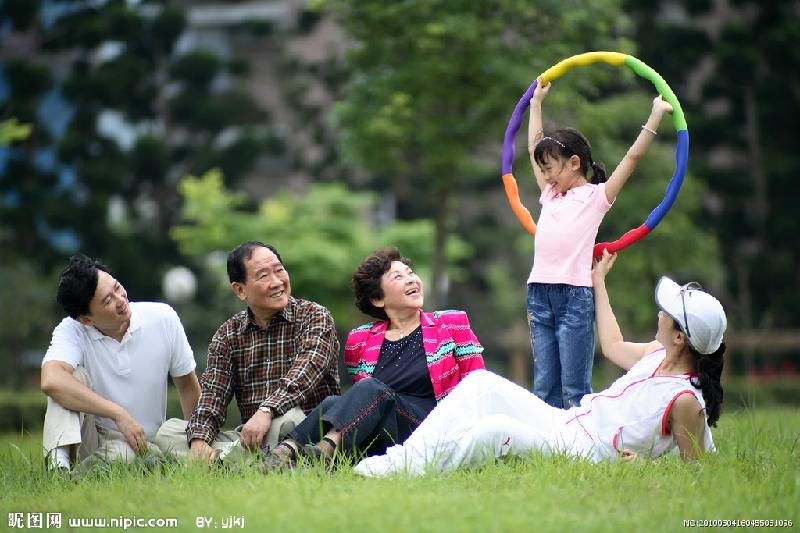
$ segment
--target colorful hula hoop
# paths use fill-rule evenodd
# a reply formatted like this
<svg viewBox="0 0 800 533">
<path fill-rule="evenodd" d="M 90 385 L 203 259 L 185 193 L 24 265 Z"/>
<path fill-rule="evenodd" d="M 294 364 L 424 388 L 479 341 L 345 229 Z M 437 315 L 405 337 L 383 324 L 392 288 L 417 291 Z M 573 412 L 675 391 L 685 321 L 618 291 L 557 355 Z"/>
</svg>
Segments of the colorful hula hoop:
<svg viewBox="0 0 800 533">
<path fill-rule="evenodd" d="M 605 248 L 611 253 L 624 249 L 650 233 L 664 217 L 676 200 L 685 175 L 688 156 L 689 139 L 687 125 L 678 99 L 663 78 L 649 66 L 633 56 L 614 52 L 590 52 L 570 57 L 562 61 L 545 71 L 541 76 L 542 80 L 546 84 L 558 78 L 571 68 L 578 66 L 585 66 L 598 62 L 603 62 L 617 66 L 625 65 L 641 77 L 651 81 L 663 98 L 673 107 L 672 120 L 677 133 L 676 156 L 676 165 L 674 173 L 667 186 L 664 197 L 657 207 L 651 212 L 642 225 L 627 232 L 618 239 L 610 243 L 605 242 L 596 244 L 593 252 L 594 257 L 601 256 Z M 518 102 L 512 114 L 505 133 L 502 155 L 502 177 L 507 197 L 515 214 L 525 228 L 534 236 L 536 230 L 536 225 L 529 211 L 520 201 L 518 187 L 512 172 L 512 165 L 515 151 L 514 140 L 537 84 L 535 80 Z"/>
</svg>

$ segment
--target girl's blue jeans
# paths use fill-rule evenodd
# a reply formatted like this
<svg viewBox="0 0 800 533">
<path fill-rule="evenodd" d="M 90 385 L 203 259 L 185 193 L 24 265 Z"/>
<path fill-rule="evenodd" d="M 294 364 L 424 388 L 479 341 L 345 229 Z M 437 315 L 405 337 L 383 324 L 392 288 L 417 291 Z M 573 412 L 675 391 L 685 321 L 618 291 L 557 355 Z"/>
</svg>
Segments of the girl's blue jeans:
<svg viewBox="0 0 800 533">
<path fill-rule="evenodd" d="M 548 404 L 560 408 L 568 408 L 579 405 L 581 398 L 591 392 L 591 378 L 595 344 L 594 325 L 595 324 L 593 288 L 562 284 L 528 283 L 527 309 L 528 319 L 531 332 L 531 342 L 533 357 L 533 393 Z"/>
</svg>

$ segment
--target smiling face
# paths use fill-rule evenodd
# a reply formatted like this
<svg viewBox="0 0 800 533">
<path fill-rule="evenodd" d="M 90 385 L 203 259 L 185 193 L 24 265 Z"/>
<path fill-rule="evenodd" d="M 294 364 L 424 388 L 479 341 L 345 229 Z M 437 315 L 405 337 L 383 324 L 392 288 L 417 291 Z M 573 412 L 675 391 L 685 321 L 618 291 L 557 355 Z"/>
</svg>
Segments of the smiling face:
<svg viewBox="0 0 800 533">
<path fill-rule="evenodd" d="M 290 280 L 287 272 L 279 259 L 270 249 L 263 247 L 253 249 L 251 257 L 245 260 L 246 278 L 243 283 L 235 282 L 231 284 L 233 291 L 240 300 L 245 301 L 258 319 L 269 319 L 288 305 L 291 292 Z"/>
<path fill-rule="evenodd" d="M 580 171 L 580 159 L 577 155 L 573 155 L 568 158 L 559 158 L 545 155 L 542 162 L 539 167 L 547 183 L 551 185 L 556 193 L 563 194 L 572 188 L 586 183 L 586 178 Z"/>
<path fill-rule="evenodd" d="M 400 261 L 393 261 L 388 271 L 381 276 L 381 289 L 383 293 L 383 298 L 371 301 L 375 307 L 381 307 L 390 312 L 422 308 L 424 301 L 424 291 L 422 282 L 417 274 L 407 265 Z"/>
<path fill-rule="evenodd" d="M 131 316 L 131 312 L 127 294 L 123 286 L 112 276 L 106 272 L 98 270 L 97 288 L 89 304 L 89 314 L 77 317 L 82 324 L 95 326 L 99 331 L 108 334 L 115 334 L 127 328 Z"/>
</svg>

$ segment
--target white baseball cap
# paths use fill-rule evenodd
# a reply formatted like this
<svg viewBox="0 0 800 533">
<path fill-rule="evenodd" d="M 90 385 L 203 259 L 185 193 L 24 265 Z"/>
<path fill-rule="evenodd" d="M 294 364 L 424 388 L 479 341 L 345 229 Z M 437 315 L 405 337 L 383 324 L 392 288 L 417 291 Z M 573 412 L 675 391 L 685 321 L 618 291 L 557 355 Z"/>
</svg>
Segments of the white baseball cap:
<svg viewBox="0 0 800 533">
<path fill-rule="evenodd" d="M 702 290 L 698 284 L 692 283 L 681 286 L 664 275 L 659 281 L 655 290 L 655 297 L 656 303 L 663 311 L 677 322 L 684 333 L 691 347 L 701 354 L 710 354 L 715 352 L 720 346 L 727 324 L 725 312 L 720 302 L 713 296 Z"/>
</svg>

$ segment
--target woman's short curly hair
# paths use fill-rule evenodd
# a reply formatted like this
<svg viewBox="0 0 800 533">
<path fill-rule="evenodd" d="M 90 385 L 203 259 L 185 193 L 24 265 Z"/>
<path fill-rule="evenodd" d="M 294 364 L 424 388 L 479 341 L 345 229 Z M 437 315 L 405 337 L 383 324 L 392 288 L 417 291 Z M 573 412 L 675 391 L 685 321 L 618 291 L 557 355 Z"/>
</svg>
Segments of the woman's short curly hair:
<svg viewBox="0 0 800 533">
<path fill-rule="evenodd" d="M 379 300 L 384 296 L 381 284 L 381 278 L 391 267 L 392 262 L 399 261 L 411 267 L 411 260 L 402 256 L 397 247 L 386 247 L 377 250 L 363 260 L 352 276 L 350 286 L 354 293 L 356 307 L 366 315 L 383 320 L 389 319 L 384 309 L 373 305 L 371 300 Z"/>
</svg>

